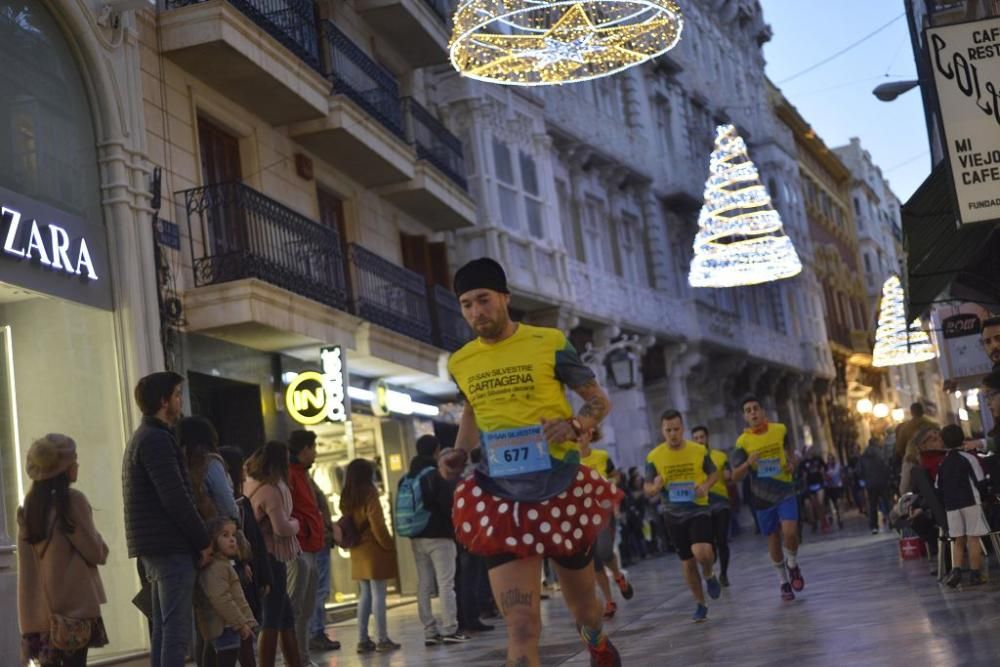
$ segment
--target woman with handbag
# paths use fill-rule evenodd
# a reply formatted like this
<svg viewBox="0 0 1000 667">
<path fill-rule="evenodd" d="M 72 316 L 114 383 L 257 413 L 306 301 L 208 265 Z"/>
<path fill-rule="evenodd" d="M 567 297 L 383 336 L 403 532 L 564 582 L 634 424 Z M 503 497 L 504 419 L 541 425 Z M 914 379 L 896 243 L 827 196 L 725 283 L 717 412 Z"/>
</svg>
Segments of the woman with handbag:
<svg viewBox="0 0 1000 667">
<path fill-rule="evenodd" d="M 99 609 L 106 597 L 97 567 L 106 563 L 109 549 L 93 523 L 93 511 L 84 494 L 69 487 L 77 481 L 79 468 L 75 442 L 66 435 L 48 434 L 32 444 L 27 455 L 26 471 L 33 484 L 17 514 L 18 530 L 18 606 L 20 630 L 22 637 L 22 665 L 36 659 L 43 667 L 84 667 L 89 647 L 103 646 L 109 643 Z"/>
<path fill-rule="evenodd" d="M 261 667 L 274 667 L 279 639 L 286 666 L 301 667 L 301 660 L 295 633 L 293 612 L 287 589 L 287 564 L 298 556 L 300 547 L 297 537 L 300 523 L 291 516 L 292 500 L 287 482 L 289 469 L 289 448 L 284 442 L 270 441 L 251 455 L 245 466 L 247 478 L 244 484 L 244 491 L 253 508 L 255 517 L 263 535 L 269 557 L 272 586 L 262 600 L 263 614 L 259 644 L 259 663 Z"/>
</svg>

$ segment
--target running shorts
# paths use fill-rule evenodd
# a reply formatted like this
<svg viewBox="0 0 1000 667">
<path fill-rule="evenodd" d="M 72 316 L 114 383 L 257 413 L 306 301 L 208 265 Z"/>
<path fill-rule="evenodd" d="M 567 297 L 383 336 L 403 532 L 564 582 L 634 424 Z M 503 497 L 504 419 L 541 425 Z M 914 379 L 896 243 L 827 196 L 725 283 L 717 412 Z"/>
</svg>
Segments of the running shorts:
<svg viewBox="0 0 1000 667">
<path fill-rule="evenodd" d="M 798 521 L 799 516 L 797 499 L 794 495 L 786 498 L 770 508 L 755 511 L 759 527 L 762 535 L 768 536 L 779 530 L 781 521 Z"/>
<path fill-rule="evenodd" d="M 980 537 L 990 534 L 990 530 L 980 505 L 973 505 L 960 509 L 947 511 L 948 534 L 952 538 L 965 536 Z"/>
<path fill-rule="evenodd" d="M 692 545 L 700 543 L 712 544 L 714 540 L 714 534 L 712 520 L 710 514 L 700 514 L 676 523 L 670 518 L 667 522 L 667 530 L 669 537 L 681 560 L 685 561 L 693 558 Z"/>
</svg>

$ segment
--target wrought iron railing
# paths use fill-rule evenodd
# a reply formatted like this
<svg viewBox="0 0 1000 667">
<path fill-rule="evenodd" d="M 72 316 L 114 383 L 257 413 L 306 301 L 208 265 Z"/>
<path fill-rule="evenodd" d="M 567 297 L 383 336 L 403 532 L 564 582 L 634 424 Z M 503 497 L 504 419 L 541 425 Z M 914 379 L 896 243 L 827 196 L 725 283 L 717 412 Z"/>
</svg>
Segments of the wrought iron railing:
<svg viewBox="0 0 1000 667">
<path fill-rule="evenodd" d="M 461 312 L 461 308 L 454 294 L 447 289 L 438 285 L 429 285 L 428 290 L 428 296 L 431 308 L 433 324 L 434 342 L 443 349 L 450 351 L 454 351 L 460 348 L 472 338 L 472 333 Z"/>
<path fill-rule="evenodd" d="M 226 0 L 229 3 L 313 68 L 322 73 L 319 44 L 319 36 L 313 0 Z M 201 3 L 207 0 L 165 0 L 165 6 L 168 10 Z"/>
<path fill-rule="evenodd" d="M 333 92 L 345 95 L 400 138 L 405 138 L 402 121 L 402 109 L 398 83 L 393 75 L 367 55 L 332 22 L 326 20 L 323 31 L 328 45 L 327 75 L 333 84 Z"/>
<path fill-rule="evenodd" d="M 410 96 L 402 100 L 407 140 L 416 147 L 418 158 L 429 162 L 452 180 L 464 190 L 468 190 L 465 175 L 465 166 L 461 141 L 426 109 Z"/>
<path fill-rule="evenodd" d="M 223 183 L 180 192 L 187 215 L 195 284 L 201 286 L 251 278 L 256 278 L 322 303 L 345 310 L 348 304 L 348 292 L 345 279 L 345 265 L 337 230 L 317 223 L 241 183 Z"/>
<path fill-rule="evenodd" d="M 350 244 L 349 249 L 350 259 L 354 269 L 353 279 L 354 291 L 354 312 L 362 318 L 397 332 L 428 343 L 432 342 L 432 327 L 424 276 L 396 264 L 356 244 Z"/>
</svg>

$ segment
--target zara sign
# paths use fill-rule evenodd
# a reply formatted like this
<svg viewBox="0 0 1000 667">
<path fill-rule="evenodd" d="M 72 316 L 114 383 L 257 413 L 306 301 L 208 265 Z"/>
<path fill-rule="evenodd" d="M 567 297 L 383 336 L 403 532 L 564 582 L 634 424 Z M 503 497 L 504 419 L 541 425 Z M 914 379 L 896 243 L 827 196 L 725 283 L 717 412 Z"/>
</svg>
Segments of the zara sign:
<svg viewBox="0 0 1000 667">
<path fill-rule="evenodd" d="M 107 250 L 104 226 L 89 224 L 76 216 L 0 187 L 0 281 L 35 291 L 106 309 L 111 308 L 110 282 L 107 275 Z"/>
</svg>

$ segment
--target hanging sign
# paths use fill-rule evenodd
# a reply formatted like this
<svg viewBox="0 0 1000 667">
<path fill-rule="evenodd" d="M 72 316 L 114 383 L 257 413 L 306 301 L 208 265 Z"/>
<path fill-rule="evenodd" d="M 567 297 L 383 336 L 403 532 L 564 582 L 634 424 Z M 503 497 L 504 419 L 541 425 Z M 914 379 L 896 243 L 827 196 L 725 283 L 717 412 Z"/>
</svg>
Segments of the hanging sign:
<svg viewBox="0 0 1000 667">
<path fill-rule="evenodd" d="M 957 205 L 960 224 L 1000 220 L 1000 17 L 985 20 L 928 28 L 925 37 L 939 106 L 938 113 L 941 121 Z"/>
<path fill-rule="evenodd" d="M 342 348 L 338 346 L 322 348 L 320 353 L 322 372 L 308 371 L 298 373 L 287 385 L 285 395 L 286 409 L 293 420 L 302 425 L 315 425 L 325 421 L 345 423 L 349 417 L 349 399 L 347 393 L 346 373 Z"/>
</svg>

